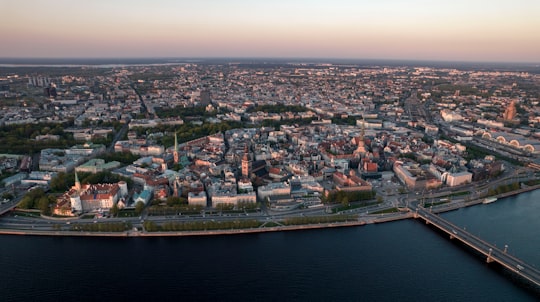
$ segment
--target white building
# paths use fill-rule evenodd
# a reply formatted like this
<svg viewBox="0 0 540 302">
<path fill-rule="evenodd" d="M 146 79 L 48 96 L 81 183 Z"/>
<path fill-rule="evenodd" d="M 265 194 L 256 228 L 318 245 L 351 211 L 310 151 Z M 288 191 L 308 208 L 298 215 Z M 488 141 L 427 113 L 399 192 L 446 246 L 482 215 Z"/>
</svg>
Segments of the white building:
<svg viewBox="0 0 540 302">
<path fill-rule="evenodd" d="M 259 200 L 264 200 L 268 197 L 282 195 L 280 196 L 286 195 L 290 195 L 291 191 L 291 189 L 288 183 L 282 182 L 278 182 L 280 183 L 271 183 L 265 186 L 258 187 L 257 193 Z"/>
<path fill-rule="evenodd" d="M 205 207 L 207 206 L 207 196 L 205 191 L 200 191 L 202 192 L 189 192 L 188 195 L 188 204 L 192 206 L 196 206 L 199 205 Z"/>
<path fill-rule="evenodd" d="M 456 186 L 462 185 L 463 184 L 467 184 L 472 182 L 472 173 L 465 171 L 464 172 L 452 173 L 448 173 L 446 176 L 446 184 L 451 187 Z"/>
<path fill-rule="evenodd" d="M 446 109 L 444 109 L 440 111 L 441 116 L 445 122 L 452 122 L 459 121 L 463 120 L 463 117 L 458 113 L 457 112 Z"/>
</svg>

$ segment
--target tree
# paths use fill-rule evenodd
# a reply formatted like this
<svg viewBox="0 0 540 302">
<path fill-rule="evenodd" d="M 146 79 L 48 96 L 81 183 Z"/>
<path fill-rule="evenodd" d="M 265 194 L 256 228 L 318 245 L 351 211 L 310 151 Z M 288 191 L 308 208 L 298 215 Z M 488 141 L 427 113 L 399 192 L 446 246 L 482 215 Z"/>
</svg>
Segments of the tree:
<svg viewBox="0 0 540 302">
<path fill-rule="evenodd" d="M 3 200 L 4 199 L 6 199 L 10 200 L 14 198 L 13 194 L 8 192 L 4 192 L 2 195 Z"/>
<path fill-rule="evenodd" d="M 110 214 L 114 217 L 118 216 L 119 210 L 117 203 L 115 203 L 110 210 Z"/>
<path fill-rule="evenodd" d="M 24 197 L 18 205 L 19 208 L 25 209 L 29 209 L 33 207 L 34 205 L 34 200 L 28 195 Z"/>
<path fill-rule="evenodd" d="M 39 198 L 37 204 L 38 208 L 41 212 L 42 214 L 46 215 L 50 214 L 49 199 L 47 196 L 43 196 Z"/>
<path fill-rule="evenodd" d="M 159 228 L 156 224 L 155 222 L 151 221 L 145 221 L 143 224 L 144 227 L 146 231 L 150 232 L 154 232 L 159 230 Z"/>
<path fill-rule="evenodd" d="M 137 213 L 137 215 L 140 215 L 143 211 L 145 207 L 145 205 L 142 201 L 138 201 L 135 206 L 135 213 Z"/>
<path fill-rule="evenodd" d="M 66 191 L 68 187 L 67 186 L 66 178 L 67 176 L 65 172 L 60 172 L 55 176 L 57 177 L 52 178 L 50 182 L 50 187 L 53 192 L 61 192 Z"/>
<path fill-rule="evenodd" d="M 169 196 L 166 201 L 167 206 L 172 207 L 170 206 L 179 205 L 181 204 L 181 200 L 180 197 L 170 196 Z"/>
<path fill-rule="evenodd" d="M 350 205 L 348 196 L 344 196 L 341 200 L 342 205 L 346 207 L 348 207 Z"/>
</svg>

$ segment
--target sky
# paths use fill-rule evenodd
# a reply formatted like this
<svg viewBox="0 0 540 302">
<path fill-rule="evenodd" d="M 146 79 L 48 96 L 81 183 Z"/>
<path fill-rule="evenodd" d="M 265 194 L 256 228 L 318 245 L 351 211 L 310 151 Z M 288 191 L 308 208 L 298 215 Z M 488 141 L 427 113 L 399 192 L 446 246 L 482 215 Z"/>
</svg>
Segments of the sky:
<svg viewBox="0 0 540 302">
<path fill-rule="evenodd" d="M 468 61 L 540 62 L 540 0 L 454 0 L 450 1 L 420 0 L 174 0 L 0 0 L 0 57 L 62 58 L 163 57 L 241 57 L 383 59 Z"/>
</svg>

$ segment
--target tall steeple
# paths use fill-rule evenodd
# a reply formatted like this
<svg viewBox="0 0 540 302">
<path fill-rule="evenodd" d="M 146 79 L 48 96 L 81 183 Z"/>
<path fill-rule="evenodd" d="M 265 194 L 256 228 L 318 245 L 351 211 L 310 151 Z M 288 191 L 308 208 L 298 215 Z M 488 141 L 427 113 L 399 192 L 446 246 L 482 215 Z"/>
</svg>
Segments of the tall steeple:
<svg viewBox="0 0 540 302">
<path fill-rule="evenodd" d="M 177 164 L 179 162 L 179 158 L 178 147 L 177 133 L 175 132 L 174 148 L 173 155 L 174 159 L 174 163 Z"/>
<path fill-rule="evenodd" d="M 74 185 L 76 190 L 79 191 L 81 190 L 81 184 L 79 180 L 77 172 L 75 170 L 75 185 Z"/>
<path fill-rule="evenodd" d="M 363 156 L 366 152 L 364 138 L 365 140 L 365 121 L 363 117 L 362 119 L 361 132 L 359 137 L 357 138 L 356 139 L 357 148 L 354 153 L 360 156 Z"/>
<path fill-rule="evenodd" d="M 362 119 L 361 132 L 361 136 L 360 138 L 363 142 L 364 141 L 365 131 L 365 121 L 363 116 Z"/>
</svg>

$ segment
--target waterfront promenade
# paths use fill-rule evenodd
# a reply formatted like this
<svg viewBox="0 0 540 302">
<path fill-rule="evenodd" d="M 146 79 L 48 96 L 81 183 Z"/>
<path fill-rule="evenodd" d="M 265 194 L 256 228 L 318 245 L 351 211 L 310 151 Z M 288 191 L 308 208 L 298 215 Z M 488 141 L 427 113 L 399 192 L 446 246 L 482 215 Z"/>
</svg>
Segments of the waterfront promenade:
<svg viewBox="0 0 540 302">
<path fill-rule="evenodd" d="M 303 230 L 342 227 L 361 226 L 368 224 L 389 222 L 412 218 L 415 214 L 410 209 L 402 208 L 401 212 L 382 214 L 359 214 L 357 221 L 310 224 L 300 225 L 280 225 L 269 227 L 264 227 L 240 229 L 206 230 L 188 231 L 146 232 L 143 228 L 120 232 L 96 232 L 57 230 L 50 230 L 10 227 L 11 228 L 0 227 L 0 234 L 11 235 L 61 236 L 104 237 L 160 237 L 183 236 L 202 236 L 225 235 L 244 234 Z M 441 213 L 458 209 L 464 207 L 472 206 L 482 204 L 483 198 L 467 201 L 459 200 L 429 208 L 432 213 Z M 499 199 L 538 189 L 540 185 L 527 187 L 495 196 Z M 417 200 L 408 200 L 407 204 L 415 204 Z M 60 219 L 60 223 L 65 223 L 64 219 Z M 13 205 L 6 210 L 10 210 L 15 206 Z"/>
<path fill-rule="evenodd" d="M 357 221 L 313 224 L 286 226 L 260 227 L 258 228 L 233 229 L 213 230 L 188 231 L 168 232 L 151 232 L 135 231 L 113 232 L 88 232 L 66 231 L 51 231 L 29 230 L 0 229 L 0 234 L 11 235 L 25 235 L 48 236 L 61 236 L 100 237 L 163 237 L 186 236 L 204 236 L 223 235 L 246 234 L 272 232 L 305 230 L 357 226 L 365 225 L 366 221 Z"/>
</svg>

